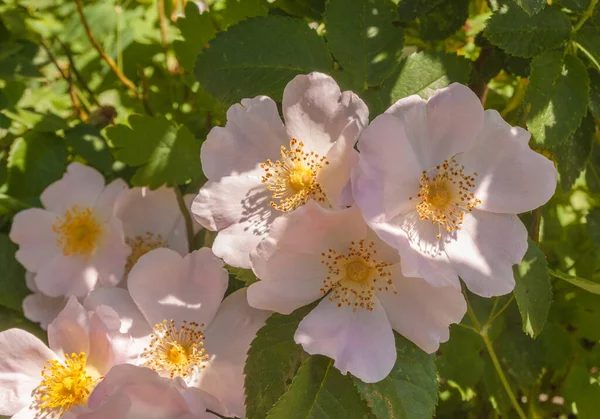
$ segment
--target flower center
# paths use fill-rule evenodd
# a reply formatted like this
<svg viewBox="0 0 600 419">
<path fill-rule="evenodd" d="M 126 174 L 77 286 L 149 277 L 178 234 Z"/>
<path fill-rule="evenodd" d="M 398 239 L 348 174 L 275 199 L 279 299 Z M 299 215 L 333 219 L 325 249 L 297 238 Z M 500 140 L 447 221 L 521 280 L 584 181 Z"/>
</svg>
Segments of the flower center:
<svg viewBox="0 0 600 419">
<path fill-rule="evenodd" d="M 103 229 L 90 209 L 74 206 L 65 212 L 64 217 L 57 217 L 52 227 L 54 232 L 58 235 L 57 241 L 57 245 L 61 247 L 65 256 L 76 255 L 83 256 L 85 260 L 95 251 L 103 233 Z"/>
<path fill-rule="evenodd" d="M 145 365 L 162 374 L 171 378 L 178 377 L 186 377 L 198 367 L 204 368 L 205 366 L 201 364 L 208 360 L 209 356 L 203 348 L 203 343 L 204 337 L 199 328 L 205 325 L 192 322 L 189 323 L 184 321 L 181 327 L 177 328 L 174 320 L 164 321 L 154 326 L 154 333 L 148 348 L 145 348 L 141 356 L 146 359 Z"/>
<path fill-rule="evenodd" d="M 417 196 L 419 202 L 415 207 L 421 220 L 429 220 L 438 226 L 439 231 L 436 238 L 440 239 L 442 230 L 450 232 L 459 230 L 466 211 L 470 211 L 482 202 L 472 192 L 475 187 L 475 178 L 478 174 L 476 172 L 471 175 L 464 174 L 464 166 L 459 165 L 453 157 L 450 161 L 446 160 L 443 164 L 427 171 L 423 171 L 420 181 L 420 190 Z M 431 176 L 430 171 L 436 171 L 435 175 Z M 410 196 L 410 200 L 415 199 Z"/>
<path fill-rule="evenodd" d="M 321 263 L 327 266 L 329 275 L 323 282 L 322 294 L 327 294 L 330 290 L 329 301 L 337 301 L 338 308 L 346 305 L 356 312 L 359 307 L 373 312 L 373 299 L 376 291 L 387 291 L 391 289 L 396 293 L 391 278 L 390 264 L 376 259 L 377 252 L 374 248 L 374 242 L 366 242 L 361 239 L 358 243 L 352 242 L 346 253 L 342 255 L 332 248 L 323 253 Z"/>
<path fill-rule="evenodd" d="M 127 276 L 139 258 L 154 249 L 163 247 L 167 247 L 167 241 L 164 240 L 160 234 L 155 236 L 153 233 L 148 232 L 143 235 L 139 235 L 132 238 L 127 237 L 125 240 L 126 244 L 131 248 L 131 253 L 127 260 L 125 271 L 125 275 Z"/>
<path fill-rule="evenodd" d="M 94 381 L 85 368 L 87 360 L 86 356 L 84 352 L 77 354 L 65 354 L 64 364 L 56 360 L 51 360 L 47 361 L 41 374 L 43 378 L 42 382 L 34 391 L 34 407 L 43 412 L 44 417 L 59 417 L 75 405 L 80 405 L 85 403 L 93 385 Z"/>
<path fill-rule="evenodd" d="M 325 156 L 321 157 L 313 152 L 307 153 L 303 151 L 304 143 L 293 138 L 290 142 L 290 150 L 281 145 L 280 153 L 281 159 L 273 162 L 269 158 L 261 166 L 265 172 L 261 180 L 272 193 L 271 206 L 283 212 L 291 211 L 304 204 L 311 198 L 321 202 L 325 201 L 325 196 L 317 180 L 318 173 L 324 166 L 329 164 Z"/>
</svg>

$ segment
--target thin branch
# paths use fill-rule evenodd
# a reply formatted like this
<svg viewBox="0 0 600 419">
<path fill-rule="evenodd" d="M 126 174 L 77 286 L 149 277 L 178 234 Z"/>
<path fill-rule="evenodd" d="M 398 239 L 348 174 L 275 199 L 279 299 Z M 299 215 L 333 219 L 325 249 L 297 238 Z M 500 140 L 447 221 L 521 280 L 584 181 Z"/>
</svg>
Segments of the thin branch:
<svg viewBox="0 0 600 419">
<path fill-rule="evenodd" d="M 499 311 L 495 313 L 487 320 L 486 325 L 488 326 L 492 324 L 494 320 L 498 318 L 510 305 L 514 299 L 514 294 L 512 294 L 508 301 L 505 304 Z"/>
<path fill-rule="evenodd" d="M 157 4 L 159 20 L 160 31 L 161 37 L 161 41 L 164 52 L 167 54 L 168 47 L 167 28 L 166 18 L 165 11 L 165 5 L 164 0 L 157 0 Z"/>
<path fill-rule="evenodd" d="M 74 0 L 82 23 L 89 40 L 93 46 L 98 52 L 103 60 L 106 62 L 113 72 L 122 83 L 128 88 L 135 93 L 137 93 L 137 89 L 134 83 L 125 76 L 119 69 L 117 65 L 113 59 L 107 54 L 99 43 L 94 36 L 89 25 L 85 16 L 81 5 L 80 0 Z"/>
<path fill-rule="evenodd" d="M 184 200 L 181 190 L 176 183 L 173 188 L 174 190 L 179 208 L 183 216 L 185 222 L 187 237 L 188 245 L 188 249 L 190 253 L 194 250 L 194 240 L 193 221 L 189 210 Z"/>
<path fill-rule="evenodd" d="M 598 2 L 598 0 L 591 0 L 588 8 L 584 13 L 584 14 L 580 20 L 576 25 L 572 31 L 577 32 L 583 25 L 593 14 L 595 8 Z"/>
<path fill-rule="evenodd" d="M 77 69 L 75 65 L 73 56 L 68 45 L 64 44 L 59 38 L 58 41 L 62 48 L 69 61 L 70 65 L 70 69 L 77 79 L 82 88 L 86 91 L 95 105 L 99 107 L 101 106 L 94 93 L 89 86 L 86 81 L 82 76 Z"/>
</svg>

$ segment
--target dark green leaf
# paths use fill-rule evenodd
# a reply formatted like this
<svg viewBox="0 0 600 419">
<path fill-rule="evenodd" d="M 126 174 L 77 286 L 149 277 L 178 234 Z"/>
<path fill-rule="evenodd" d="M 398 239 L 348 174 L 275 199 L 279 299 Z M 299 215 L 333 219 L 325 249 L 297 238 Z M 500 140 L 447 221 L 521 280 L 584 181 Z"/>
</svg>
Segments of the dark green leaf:
<svg viewBox="0 0 600 419">
<path fill-rule="evenodd" d="M 565 142 L 556 147 L 556 152 L 554 156 L 558 164 L 558 169 L 560 173 L 560 183 L 564 192 L 570 191 L 574 183 L 584 170 L 588 159 L 592 150 L 592 144 L 595 137 L 595 125 L 594 120 L 589 111 L 579 127 L 571 137 Z"/>
<path fill-rule="evenodd" d="M 544 51 L 558 46 L 568 39 L 571 31 L 571 25 L 568 17 L 557 8 L 547 7 L 537 14 L 530 16 L 521 8 L 514 5 L 508 8 L 504 8 L 492 15 L 487 24 L 484 34 L 491 42 L 512 55 L 523 57 L 532 57 Z"/>
<path fill-rule="evenodd" d="M 419 52 L 411 55 L 403 61 L 397 75 L 389 78 L 382 87 L 381 91 L 383 102 L 387 107 L 402 98 L 415 94 L 427 99 L 435 90 L 446 86 L 453 82 L 467 83 L 469 79 L 470 65 L 468 61 L 454 54 L 427 52 Z"/>
<path fill-rule="evenodd" d="M 12 144 L 8 161 L 8 195 L 23 200 L 36 199 L 49 184 L 61 178 L 66 169 L 67 161 L 67 153 L 65 141 L 51 133 L 45 132 L 31 131 L 23 137 L 18 139 Z"/>
<path fill-rule="evenodd" d="M 466 394 L 467 389 L 475 387 L 482 377 L 484 361 L 480 354 L 484 347 L 484 343 L 481 337 L 473 331 L 462 327 L 453 325 L 450 330 L 451 332 L 449 341 L 441 345 L 436 363 L 438 367 L 440 377 L 447 381 L 450 381 L 460 388 L 461 393 Z"/>
<path fill-rule="evenodd" d="M 344 70 L 352 75 L 354 88 L 361 91 L 368 86 L 379 85 L 398 67 L 401 59 L 404 42 L 404 30 L 391 24 L 396 18 L 395 14 L 390 10 L 384 0 L 329 0 L 324 17 L 327 30 L 327 41 L 334 56 Z"/>
<path fill-rule="evenodd" d="M 125 163 L 135 167 L 140 166 L 131 180 L 135 186 L 148 186 L 153 189 L 164 185 L 183 184 L 201 170 L 199 158 L 200 149 L 199 143 L 185 126 L 178 127 L 163 116 L 154 117 L 138 115 L 132 115 L 129 119 L 130 127 L 121 124 L 107 129 L 107 135 L 115 146 L 117 158 Z"/>
<path fill-rule="evenodd" d="M 29 292 L 25 284 L 25 270 L 15 258 L 15 254 L 17 250 L 17 246 L 11 242 L 8 236 L 4 234 L 0 234 L 0 265 L 2 268 L 2 275 L 0 275 L 0 288 L 2 291 L 0 294 L 0 305 L 21 312 L 21 307 L 22 301 Z"/>
<path fill-rule="evenodd" d="M 200 14 L 199 10 L 196 4 L 192 1 L 187 3 L 185 10 L 185 17 L 177 19 L 177 24 L 184 39 L 183 41 L 178 40 L 173 43 L 173 48 L 182 67 L 192 73 L 197 54 L 200 54 L 209 41 L 215 37 L 216 31 L 212 21 L 208 12 Z"/>
<path fill-rule="evenodd" d="M 596 208 L 588 214 L 586 219 L 587 223 L 587 229 L 591 239 L 592 239 L 597 246 L 600 246 L 600 208 Z"/>
<path fill-rule="evenodd" d="M 544 8 L 546 4 L 546 0 L 512 0 L 517 4 L 525 11 L 530 15 L 537 13 Z"/>
<path fill-rule="evenodd" d="M 267 321 L 265 326 L 259 330 L 249 349 L 244 371 L 245 375 L 246 417 L 250 419 L 264 419 L 271 408 L 284 393 L 289 386 L 301 362 L 303 355 L 302 347 L 294 342 L 294 334 L 301 320 L 314 307 L 308 306 L 299 309 L 287 316 L 275 313 Z"/>
<path fill-rule="evenodd" d="M 563 280 L 570 283 L 575 286 L 587 291 L 591 293 L 600 295 L 600 283 L 588 280 L 589 279 L 582 278 L 575 276 L 566 274 L 559 271 L 550 270 L 551 275 L 555 277 Z"/>
<path fill-rule="evenodd" d="M 241 23 L 218 35 L 210 44 L 210 48 L 198 56 L 195 69 L 196 77 L 208 92 L 224 103 L 234 103 L 246 97 L 253 97 L 260 94 L 267 95 L 276 100 L 281 99 L 284 87 L 294 76 L 315 71 L 328 72 L 332 66 L 331 57 L 322 38 L 303 21 L 279 16 L 270 16 L 263 18 L 254 18 Z"/>
<path fill-rule="evenodd" d="M 590 84 L 590 88 L 589 109 L 592 114 L 597 121 L 600 121 L 600 72 L 593 69 L 589 69 Z"/>
<path fill-rule="evenodd" d="M 580 46 L 584 53 L 592 62 L 597 69 L 600 70 L 600 27 L 589 24 L 580 28 L 574 35 L 574 39 Z"/>
<path fill-rule="evenodd" d="M 547 269 L 547 262 L 544 254 L 536 243 L 529 239 L 529 246 L 522 263 L 514 268 L 516 284 L 513 292 L 517 302 L 522 319 L 523 331 L 533 338 L 537 337 L 544 327 L 552 300 L 552 290 Z"/>
<path fill-rule="evenodd" d="M 325 0 L 277 0 L 272 3 L 273 7 L 277 7 L 292 15 L 302 17 L 308 17 L 319 21 L 325 9 Z"/>
<path fill-rule="evenodd" d="M 98 127 L 86 124 L 79 124 L 65 132 L 65 141 L 68 146 L 72 147 L 74 152 L 85 159 L 90 166 L 94 167 L 100 171 L 105 173 L 110 171 L 114 162 L 114 159 Z"/>
<path fill-rule="evenodd" d="M 221 30 L 228 28 L 228 27 L 251 17 L 264 16 L 268 14 L 267 2 L 264 0 L 217 0 L 210 5 L 211 12 L 215 19 Z"/>
<path fill-rule="evenodd" d="M 575 403 L 579 414 L 578 417 L 582 419 L 591 419 L 597 417 L 598 413 L 598 400 L 600 400 L 600 385 L 598 373 L 593 373 L 590 368 L 578 362 L 570 371 L 562 387 L 562 393 L 567 400 Z"/>
<path fill-rule="evenodd" d="M 422 16 L 444 0 L 391 0 L 398 5 L 397 13 L 401 21 L 409 21 L 421 16 Z"/>
<path fill-rule="evenodd" d="M 516 324 L 508 328 L 494 341 L 495 348 L 505 373 L 516 385 L 524 391 L 527 391 L 535 385 L 542 371 L 543 366 L 542 349 L 542 345 L 540 341 L 534 340 L 523 333 L 520 329 L 520 325 Z"/>
<path fill-rule="evenodd" d="M 566 141 L 575 131 L 579 126 L 587 111 L 589 80 L 587 70 L 583 64 L 577 57 L 570 55 L 564 56 L 563 51 L 548 51 L 534 58 L 532 65 L 530 81 L 525 100 L 532 105 L 527 120 L 527 127 L 532 134 L 536 144 L 551 149 Z"/>
<path fill-rule="evenodd" d="M 437 386 L 436 369 L 433 356 L 427 354 L 403 337 L 395 333 L 397 354 L 397 361 L 389 376 L 379 382 L 372 384 L 367 384 L 356 378 L 353 380 L 361 396 L 371 408 L 376 417 L 381 419 L 386 418 L 406 419 L 421 418 L 432 418 L 437 402 Z"/>
<path fill-rule="evenodd" d="M 420 21 L 420 31 L 422 39 L 428 41 L 442 40 L 453 34 L 463 26 L 468 17 L 469 0 L 455 0 L 443 2 L 435 7 L 422 17 Z"/>
<path fill-rule="evenodd" d="M 333 365 L 334 361 L 321 355 L 311 356 L 304 361 L 288 390 L 268 413 L 267 419 L 292 418 L 321 419 L 353 418 L 360 419 L 370 417 L 370 412 L 367 406 L 362 401 L 352 383 L 352 379 L 349 375 L 343 376 Z"/>
<path fill-rule="evenodd" d="M 590 1 L 591 0 L 558 0 L 557 3 L 575 12 L 583 12 L 589 7 Z"/>
<path fill-rule="evenodd" d="M 47 335 L 38 325 L 28 320 L 22 315 L 20 310 L 16 311 L 5 307 L 0 307 L 0 331 L 7 330 L 13 328 L 19 328 L 31 333 L 43 341 L 47 341 Z"/>
</svg>

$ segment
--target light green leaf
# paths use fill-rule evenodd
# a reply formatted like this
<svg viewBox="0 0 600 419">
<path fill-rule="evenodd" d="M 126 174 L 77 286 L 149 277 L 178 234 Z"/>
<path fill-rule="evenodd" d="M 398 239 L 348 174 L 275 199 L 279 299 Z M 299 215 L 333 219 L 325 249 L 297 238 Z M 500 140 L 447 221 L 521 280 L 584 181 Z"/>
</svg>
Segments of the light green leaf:
<svg viewBox="0 0 600 419">
<path fill-rule="evenodd" d="M 244 370 L 245 374 L 246 418 L 251 419 L 264 419 L 271 408 L 284 393 L 289 386 L 302 360 L 304 353 L 300 345 L 296 344 L 293 337 L 298 325 L 304 316 L 314 307 L 306 306 L 295 311 L 287 316 L 276 313 L 272 315 L 258 332 L 250 347 Z"/>
<path fill-rule="evenodd" d="M 570 55 L 565 56 L 562 51 L 546 51 L 532 60 L 530 83 L 524 100 L 532 105 L 527 120 L 527 126 L 536 144 L 551 149 L 566 141 L 575 131 L 579 126 L 587 111 L 589 80 L 587 71 L 584 65 L 577 57 Z"/>
<path fill-rule="evenodd" d="M 591 293 L 600 295 L 600 283 L 591 281 L 590 280 L 566 274 L 556 270 L 548 269 L 549 273 L 553 276 L 557 278 L 561 279 L 574 285 Z"/>
<path fill-rule="evenodd" d="M 216 34 L 215 28 L 208 12 L 200 14 L 198 7 L 193 1 L 186 4 L 185 11 L 185 17 L 177 19 L 177 24 L 184 39 L 183 41 L 177 40 L 173 42 L 173 48 L 182 67 L 192 74 L 196 57 Z"/>
<path fill-rule="evenodd" d="M 467 60 L 454 54 L 427 52 L 422 52 L 414 53 L 405 59 L 402 63 L 397 77 L 391 77 L 382 85 L 381 93 L 384 104 L 388 106 L 400 99 L 415 94 L 425 98 L 430 97 L 437 89 L 445 87 L 454 82 L 468 83 L 471 66 Z"/>
<path fill-rule="evenodd" d="M 294 76 L 314 71 L 329 72 L 332 66 L 331 56 L 322 38 L 303 21 L 280 16 L 268 16 L 270 17 L 250 19 L 232 27 L 218 35 L 210 44 L 210 48 L 198 56 L 195 69 L 196 78 L 208 92 L 224 103 L 229 104 L 237 102 L 243 98 L 266 94 L 275 100 L 280 100 L 285 86 Z"/>
<path fill-rule="evenodd" d="M 552 300 L 552 289 L 549 278 L 546 258 L 544 254 L 536 243 L 529 240 L 529 247 L 522 262 L 518 266 L 514 267 L 514 271 L 516 284 L 513 292 L 517 302 L 522 319 L 523 331 L 531 337 L 537 337 L 544 327 Z"/>
<path fill-rule="evenodd" d="M 2 268 L 2 275 L 0 275 L 0 288 L 2 291 L 0 294 L 0 305 L 21 312 L 22 310 L 21 305 L 24 298 L 29 292 L 25 284 L 25 270 L 15 258 L 15 254 L 17 250 L 17 246 L 10 240 L 8 236 L 4 234 L 0 234 L 0 265 Z"/>
<path fill-rule="evenodd" d="M 397 68 L 401 60 L 404 41 L 404 30 L 393 25 L 397 17 L 388 7 L 384 0 L 329 0 L 324 16 L 327 32 L 327 38 L 328 44 L 334 56 L 344 71 L 351 74 L 355 89 L 362 90 L 368 86 L 379 85 Z"/>
<path fill-rule="evenodd" d="M 517 4 L 525 11 L 530 15 L 535 14 L 542 10 L 546 4 L 546 0 L 512 0 Z"/>
<path fill-rule="evenodd" d="M 569 137 L 567 141 L 557 146 L 554 156 L 558 164 L 558 169 L 560 173 L 560 183 L 564 192 L 569 191 L 577 179 L 581 174 L 585 168 L 586 163 L 592 151 L 592 144 L 595 137 L 595 125 L 594 120 L 589 111 L 588 113 L 575 133 Z"/>
<path fill-rule="evenodd" d="M 569 19 L 559 8 L 547 7 L 537 14 L 530 16 L 522 9 L 514 4 L 507 8 L 503 8 L 492 15 L 483 34 L 494 44 L 512 55 L 523 57 L 532 57 L 546 50 L 557 47 L 567 40 L 571 32 L 571 25 Z"/>
<path fill-rule="evenodd" d="M 395 334 L 397 355 L 397 360 L 389 376 L 379 382 L 372 384 L 367 384 L 356 378 L 353 380 L 361 396 L 371 408 L 376 417 L 380 419 L 388 418 L 405 419 L 431 418 L 434 414 L 437 401 L 437 386 L 436 369 L 433 356 L 424 352 L 402 336 Z"/>
<path fill-rule="evenodd" d="M 200 152 L 199 142 L 185 126 L 178 127 L 163 116 L 154 117 L 138 115 L 132 115 L 129 119 L 130 127 L 122 125 L 107 128 L 107 135 L 116 148 L 116 157 L 124 163 L 138 168 L 131 181 L 136 186 L 148 186 L 153 189 L 157 188 L 165 184 L 171 186 L 184 183 L 198 173 L 201 169 L 199 156 Z"/>
<path fill-rule="evenodd" d="M 311 356 L 304 361 L 288 390 L 268 413 L 267 419 L 294 418 L 319 419 L 355 418 L 360 419 L 370 417 L 370 412 L 367 406 L 362 401 L 352 383 L 352 379 L 349 375 L 343 376 L 333 365 L 333 360 L 320 355 Z"/>
<path fill-rule="evenodd" d="M 67 161 L 67 153 L 65 141 L 49 132 L 30 131 L 25 136 L 18 139 L 11 146 L 7 167 L 8 171 L 7 194 L 15 198 L 30 202 L 29 200 L 37 200 L 42 191 L 51 183 L 62 177 L 66 169 Z"/>
</svg>

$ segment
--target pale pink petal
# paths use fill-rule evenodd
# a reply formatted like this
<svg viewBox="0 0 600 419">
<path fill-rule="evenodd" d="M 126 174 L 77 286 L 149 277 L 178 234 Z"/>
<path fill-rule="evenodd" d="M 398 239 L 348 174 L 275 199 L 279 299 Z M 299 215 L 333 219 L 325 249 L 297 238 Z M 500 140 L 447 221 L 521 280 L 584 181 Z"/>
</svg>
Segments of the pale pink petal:
<svg viewBox="0 0 600 419">
<path fill-rule="evenodd" d="M 414 209 L 414 202 L 408 198 L 416 197 L 419 192 L 419 181 L 423 170 L 420 166 L 417 157 L 411 147 L 410 140 L 405 133 L 405 126 L 400 119 L 388 114 L 379 115 L 362 133 L 358 145 L 360 153 L 358 164 L 353 168 L 352 179 L 353 196 L 356 202 L 360 207 L 366 219 L 370 222 L 378 222 L 390 219 L 398 215 Z"/>
<path fill-rule="evenodd" d="M 75 297 L 70 297 L 64 309 L 60 312 L 55 320 L 48 325 L 48 337 L 49 347 L 56 353 L 61 356 L 66 354 L 85 352 L 88 356 L 90 352 L 90 333 L 88 316 L 86 311 Z"/>
<path fill-rule="evenodd" d="M 205 333 L 205 348 L 210 357 L 206 367 L 199 374 L 200 381 L 198 387 L 216 397 L 228 410 L 228 416 L 236 416 L 241 418 L 245 417 L 244 376 L 244 367 L 249 347 L 257 332 L 264 324 L 271 312 L 259 310 L 251 308 L 246 300 L 246 290 L 242 289 L 228 296 L 221 305 L 213 321 Z"/>
<path fill-rule="evenodd" d="M 492 212 L 516 214 L 532 210 L 546 203 L 554 193 L 556 186 L 557 172 L 552 161 L 530 149 L 528 144 L 531 134 L 527 131 L 519 127 L 512 127 L 504 121 L 498 112 L 494 110 L 487 110 L 485 114 L 484 124 L 475 147 L 457 157 L 457 161 L 465 166 L 467 171 L 479 173 L 476 179 L 476 186 L 472 193 L 483 202 L 476 208 Z"/>
<path fill-rule="evenodd" d="M 49 323 L 53 321 L 65 306 L 68 300 L 66 297 L 49 297 L 42 293 L 36 292 L 25 297 L 22 303 L 23 312 L 26 318 L 34 322 L 39 323 L 41 328 L 45 330 L 47 329 Z"/>
<path fill-rule="evenodd" d="M 15 414 L 11 416 L 11 419 L 35 419 L 39 418 L 39 410 L 31 404 L 25 407 Z M 65 416 L 63 416 L 63 419 L 69 419 Z"/>
<path fill-rule="evenodd" d="M 25 280 L 27 288 L 32 292 L 36 293 L 40 291 L 39 290 L 35 284 L 35 273 L 34 273 L 30 271 L 26 271 L 25 276 Z"/>
<path fill-rule="evenodd" d="M 460 283 L 457 275 L 450 263 L 447 256 L 443 250 L 445 243 L 435 236 L 440 232 L 435 224 L 420 222 L 413 212 L 406 216 L 399 216 L 389 222 L 377 223 L 371 223 L 370 226 L 377 234 L 383 240 L 389 245 L 397 249 L 401 258 L 402 272 L 405 277 L 423 277 L 431 284 L 435 286 L 453 286 L 460 290 Z"/>
<path fill-rule="evenodd" d="M 282 106 L 288 137 L 297 139 L 306 145 L 306 149 L 324 155 L 340 135 L 343 129 L 352 121 L 356 121 L 361 130 L 368 122 L 368 108 L 360 98 L 352 92 L 348 91 L 342 93 L 334 79 L 325 74 L 314 72 L 307 75 L 299 75 L 287 84 L 284 90 Z"/>
<path fill-rule="evenodd" d="M 141 257 L 130 273 L 128 280 L 128 287 L 132 297 L 150 324 L 154 325 L 165 320 L 174 320 L 179 323 L 185 320 L 208 324 L 211 322 L 220 304 L 228 285 L 228 272 L 223 267 L 223 262 L 216 257 L 209 248 L 203 248 L 192 253 L 183 258 L 179 254 L 172 250 L 164 248 L 158 248 Z"/>
<path fill-rule="evenodd" d="M 245 268 L 250 268 L 249 254 L 265 236 L 273 220 L 283 214 L 270 206 L 271 194 L 257 175 L 223 177 L 219 182 L 208 181 L 201 189 L 192 206 L 192 212 L 199 223 L 210 230 L 220 230 L 213 245 L 213 251 L 229 265 Z"/>
<path fill-rule="evenodd" d="M 148 188 L 134 188 L 127 191 L 122 194 L 117 201 L 115 208 L 116 215 L 122 222 L 125 236 L 131 238 L 149 233 L 156 235 L 161 235 L 163 239 L 169 237 L 182 217 L 176 199 L 175 191 L 171 188 L 162 187 L 153 191 Z"/>
<path fill-rule="evenodd" d="M 344 188 L 349 182 L 351 171 L 358 160 L 358 154 L 354 148 L 360 128 L 356 121 L 352 121 L 344 129 L 337 140 L 326 153 L 327 160 L 329 164 L 322 168 L 317 175 L 317 180 L 326 196 L 331 207 L 337 207 Z"/>
<path fill-rule="evenodd" d="M 103 240 L 97 250 L 95 255 L 90 259 L 89 263 L 98 273 L 98 281 L 99 285 L 108 286 L 113 286 L 119 283 L 123 276 L 127 259 L 131 252 L 131 248 L 125 243 L 121 221 L 115 217 L 110 220 L 108 224 L 104 226 L 105 230 Z"/>
<path fill-rule="evenodd" d="M 294 337 L 296 342 L 302 345 L 305 351 L 311 354 L 322 354 L 335 360 L 334 366 L 344 374 L 348 372 L 365 382 L 372 383 L 384 379 L 391 371 L 396 360 L 396 352 L 394 335 L 385 311 L 378 300 L 374 299 L 373 312 L 361 309 L 354 312 L 352 308 L 345 305 L 338 307 L 336 303 L 325 299 L 300 322 Z"/>
<path fill-rule="evenodd" d="M 98 279 L 98 272 L 96 268 L 90 265 L 80 257 L 74 256 L 66 256 L 61 253 L 56 256 L 39 270 L 35 278 L 36 285 L 41 292 L 51 297 L 70 296 L 84 297 L 91 290 L 95 287 Z"/>
<path fill-rule="evenodd" d="M 484 297 L 489 297 L 503 295 L 512 291 L 515 285 L 513 270 L 513 265 L 521 262 L 528 247 L 526 228 L 516 215 L 491 213 L 474 209 L 471 213 L 465 214 L 463 224 L 456 235 L 456 239 L 448 242 L 444 248 L 454 269 L 471 291 Z"/>
<path fill-rule="evenodd" d="M 401 121 L 422 170 L 426 170 L 436 166 L 458 153 L 466 151 L 472 148 L 483 126 L 484 110 L 478 97 L 467 87 L 456 82 L 447 87 L 438 90 L 427 102 L 415 95 L 400 100 L 389 108 L 386 113 L 394 116 Z"/>
<path fill-rule="evenodd" d="M 393 329 L 413 342 L 427 353 L 432 353 L 437 350 L 441 342 L 446 342 L 449 338 L 449 324 L 460 322 L 466 311 L 466 303 L 460 290 L 453 287 L 436 287 L 432 286 L 422 278 L 406 278 L 400 272 L 400 265 L 395 265 L 392 270 L 394 289 L 377 293 L 377 297 L 383 306 Z"/>
<path fill-rule="evenodd" d="M 355 204 L 354 198 L 352 192 L 352 184 L 350 179 L 346 184 L 342 190 L 337 206 L 342 208 L 351 206 Z"/>
<path fill-rule="evenodd" d="M 115 204 L 119 196 L 127 190 L 128 188 L 127 184 L 121 179 L 116 179 L 106 186 L 99 196 L 94 206 L 94 211 L 104 223 L 109 220 L 115 215 Z"/>
<path fill-rule="evenodd" d="M 37 338 L 29 333 L 19 329 L 10 329 L 0 333 L 0 415 L 14 415 L 32 402 L 32 391 L 41 383 L 41 373 L 46 362 L 57 358 L 56 354 L 49 349 Z"/>
<path fill-rule="evenodd" d="M 12 241 L 19 245 L 19 249 L 16 253 L 15 257 L 26 269 L 34 273 L 60 253 L 61 251 L 57 244 L 57 236 L 52 227 L 56 220 L 56 215 L 48 211 L 36 208 L 21 211 L 15 215 L 9 236 Z"/>
<path fill-rule="evenodd" d="M 277 160 L 282 145 L 289 146 L 289 141 L 282 122 L 279 116 L 275 102 L 266 96 L 258 96 L 251 99 L 243 99 L 240 104 L 236 104 L 230 107 L 227 112 L 227 122 L 225 127 L 216 127 L 211 130 L 202 146 L 201 153 L 202 168 L 208 179 L 215 181 L 228 176 L 237 175 L 257 169 L 259 165 L 268 159 Z"/>
<path fill-rule="evenodd" d="M 57 214 L 62 215 L 67 210 L 74 206 L 92 208 L 105 186 L 105 182 L 102 174 L 93 168 L 74 162 L 69 165 L 63 178 L 49 185 L 41 194 L 40 199 L 45 208 Z"/>
</svg>

